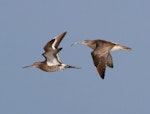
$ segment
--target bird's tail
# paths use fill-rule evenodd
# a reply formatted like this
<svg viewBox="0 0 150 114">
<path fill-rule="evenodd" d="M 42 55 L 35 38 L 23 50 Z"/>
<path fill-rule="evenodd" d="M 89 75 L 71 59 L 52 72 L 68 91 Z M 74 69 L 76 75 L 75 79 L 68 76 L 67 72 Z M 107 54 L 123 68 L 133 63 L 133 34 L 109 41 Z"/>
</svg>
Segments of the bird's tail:
<svg viewBox="0 0 150 114">
<path fill-rule="evenodd" d="M 122 48 L 122 50 L 132 50 L 132 48 L 125 46 L 121 46 Z"/>
<path fill-rule="evenodd" d="M 65 67 L 70 68 L 80 69 L 80 67 L 78 66 L 72 66 L 68 65 Z"/>
<path fill-rule="evenodd" d="M 114 46 L 111 50 L 111 51 L 120 50 L 132 50 L 132 48 L 118 44 Z"/>
</svg>

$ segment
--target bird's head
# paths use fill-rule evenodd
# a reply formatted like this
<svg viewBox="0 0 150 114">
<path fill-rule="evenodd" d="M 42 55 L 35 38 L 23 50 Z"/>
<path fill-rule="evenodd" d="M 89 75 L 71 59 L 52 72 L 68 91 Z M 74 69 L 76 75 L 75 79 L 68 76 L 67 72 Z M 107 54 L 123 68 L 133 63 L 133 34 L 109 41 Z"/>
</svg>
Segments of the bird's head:
<svg viewBox="0 0 150 114">
<path fill-rule="evenodd" d="M 81 42 L 76 42 L 71 45 L 72 46 L 77 44 L 81 44 L 86 45 L 93 49 L 97 46 L 96 45 L 95 40 L 85 40 Z"/>
</svg>

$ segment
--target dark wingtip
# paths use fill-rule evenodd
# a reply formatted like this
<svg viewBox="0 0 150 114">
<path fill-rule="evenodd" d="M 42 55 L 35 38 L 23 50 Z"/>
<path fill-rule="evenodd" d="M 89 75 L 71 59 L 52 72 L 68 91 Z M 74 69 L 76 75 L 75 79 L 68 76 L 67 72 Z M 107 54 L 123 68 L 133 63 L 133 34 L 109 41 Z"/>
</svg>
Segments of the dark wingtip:
<svg viewBox="0 0 150 114">
<path fill-rule="evenodd" d="M 105 75 L 105 71 L 101 72 L 103 71 L 99 71 L 101 70 L 97 68 L 98 73 L 101 78 L 104 79 Z"/>
<path fill-rule="evenodd" d="M 100 74 L 98 75 L 102 78 L 100 79 L 104 79 L 105 75 L 106 74 L 101 74 L 100 76 Z"/>
<path fill-rule="evenodd" d="M 104 76 L 101 76 L 102 79 L 104 79 Z"/>
<path fill-rule="evenodd" d="M 67 33 L 67 31 L 66 31 L 61 34 L 64 34 L 64 37 Z"/>
<path fill-rule="evenodd" d="M 101 73 L 99 73 L 99 75 L 103 80 L 105 76 L 105 72 Z"/>
<path fill-rule="evenodd" d="M 108 67 L 113 68 L 115 67 L 112 65 Z"/>
<path fill-rule="evenodd" d="M 60 47 L 62 48 L 58 48 L 58 52 L 62 50 L 64 48 Z"/>
</svg>

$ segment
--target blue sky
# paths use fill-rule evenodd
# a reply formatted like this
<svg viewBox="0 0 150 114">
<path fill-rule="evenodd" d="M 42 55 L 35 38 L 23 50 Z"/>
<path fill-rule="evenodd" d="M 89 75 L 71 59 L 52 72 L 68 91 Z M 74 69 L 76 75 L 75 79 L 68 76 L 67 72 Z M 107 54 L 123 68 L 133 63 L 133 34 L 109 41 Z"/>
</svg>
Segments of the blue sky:
<svg viewBox="0 0 150 114">
<path fill-rule="evenodd" d="M 76 0 L 74 1 L 66 0 L 0 0 L 0 49 L 1 53 L 0 88 L 0 113 L 3 114 L 146 114 L 150 113 L 150 93 L 149 89 L 150 85 L 149 64 L 150 53 L 149 52 L 150 32 L 149 34 L 150 26 L 150 6 L 149 8 L 150 1 L 146 0 Z M 91 49 L 83 45 L 69 46 L 75 42 L 84 40 L 86 39 L 101 39 L 113 41 L 133 48 L 133 51 L 119 51 L 111 52 L 113 57 L 114 65 L 114 69 L 107 68 L 106 75 L 104 80 L 101 79 L 96 71 L 92 62 L 91 53 Z M 70 69 L 58 72 L 48 73 L 35 68 L 27 69 L 22 69 L 23 66 L 29 65 L 37 61 L 43 61 L 44 59 L 41 55 L 43 52 L 43 47 L 50 39 L 64 31 L 68 32 L 60 46 L 64 48 L 60 53 L 60 57 L 63 62 L 67 64 L 80 66 L 83 68 L 78 70 L 74 69 Z"/>
</svg>

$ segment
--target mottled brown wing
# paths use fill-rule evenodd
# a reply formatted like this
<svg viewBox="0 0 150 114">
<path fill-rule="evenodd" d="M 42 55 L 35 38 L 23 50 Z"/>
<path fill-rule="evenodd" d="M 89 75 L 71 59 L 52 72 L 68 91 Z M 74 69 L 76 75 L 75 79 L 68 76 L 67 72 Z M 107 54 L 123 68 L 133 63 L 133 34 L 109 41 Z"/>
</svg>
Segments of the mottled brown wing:
<svg viewBox="0 0 150 114">
<path fill-rule="evenodd" d="M 103 42 L 98 42 L 96 45 L 96 47 L 92 53 L 91 53 L 95 67 L 96 67 L 98 72 L 102 79 L 104 79 L 106 67 L 108 58 L 106 57 L 109 57 L 109 59 L 112 57 L 108 56 L 109 52 L 112 47 L 113 46 L 109 43 Z M 110 64 L 112 63 L 107 63 Z"/>
<path fill-rule="evenodd" d="M 106 65 L 106 58 L 105 57 L 101 57 L 100 60 L 100 62 L 97 67 L 96 67 L 98 72 L 102 79 L 104 79 L 105 75 Z"/>
<path fill-rule="evenodd" d="M 108 67 L 113 68 L 113 62 L 112 57 L 110 53 L 108 53 L 107 60 L 107 66 L 110 66 Z"/>
<path fill-rule="evenodd" d="M 68 32 L 64 32 L 59 35 L 55 37 L 54 36 L 55 42 L 54 43 L 54 47 L 57 49 L 60 43 L 66 34 Z"/>
<path fill-rule="evenodd" d="M 53 39 L 49 41 L 44 47 L 45 52 L 48 51 L 52 51 L 53 50 L 52 47 L 53 42 L 54 44 L 55 39 Z"/>
<path fill-rule="evenodd" d="M 93 59 L 93 62 L 95 66 L 96 67 L 98 72 L 102 79 L 104 79 L 106 67 L 106 63 L 107 65 L 106 61 L 107 57 L 106 59 L 107 55 L 105 54 L 106 55 L 102 55 L 93 51 L 91 54 Z"/>
<path fill-rule="evenodd" d="M 45 45 L 44 48 L 45 51 L 51 51 L 57 49 L 60 43 L 66 34 L 68 32 L 65 32 L 61 34 L 57 36 L 56 36 Z"/>
</svg>

